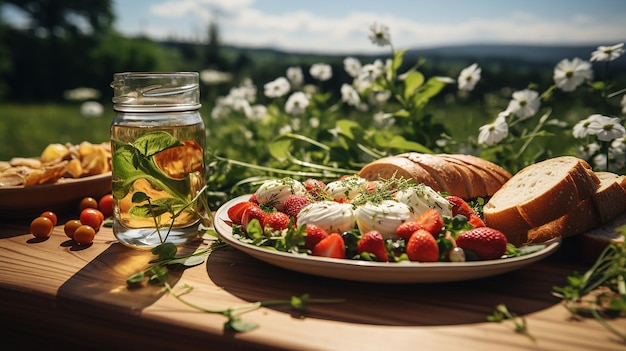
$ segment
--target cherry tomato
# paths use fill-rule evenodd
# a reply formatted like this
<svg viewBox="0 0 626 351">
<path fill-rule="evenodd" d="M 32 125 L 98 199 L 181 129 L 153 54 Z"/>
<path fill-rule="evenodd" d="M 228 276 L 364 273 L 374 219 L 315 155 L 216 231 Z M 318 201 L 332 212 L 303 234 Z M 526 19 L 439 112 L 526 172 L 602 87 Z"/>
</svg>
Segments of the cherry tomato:
<svg viewBox="0 0 626 351">
<path fill-rule="evenodd" d="M 30 226 L 30 230 L 33 235 L 38 238 L 44 238 L 49 237 L 54 227 L 53 223 L 51 219 L 47 217 L 37 217 L 31 222 Z"/>
<path fill-rule="evenodd" d="M 79 220 L 73 219 L 75 220 L 70 220 L 65 223 L 64 227 L 64 231 L 67 236 L 72 239 L 74 238 L 74 234 L 77 228 L 81 226 L 82 224 Z"/>
<path fill-rule="evenodd" d="M 114 206 L 114 202 L 112 194 L 107 194 L 103 196 L 102 196 L 98 204 L 98 209 L 102 212 L 106 219 L 113 215 Z"/>
<path fill-rule="evenodd" d="M 81 211 L 79 218 L 81 223 L 85 225 L 89 225 L 91 227 L 96 231 L 98 231 L 104 220 L 104 215 L 99 210 L 92 208 L 86 208 Z"/>
<path fill-rule="evenodd" d="M 57 224 L 57 216 L 54 212 L 50 211 L 45 211 L 39 216 L 44 217 L 46 217 L 50 219 L 53 223 L 54 226 L 58 225 Z"/>
<path fill-rule="evenodd" d="M 91 197 L 86 197 L 82 199 L 79 205 L 79 211 L 82 211 L 87 208 L 92 208 L 97 209 L 98 207 L 98 202 L 95 198 Z"/>
<path fill-rule="evenodd" d="M 86 245 L 92 243 L 94 238 L 95 238 L 96 233 L 95 229 L 88 225 L 82 225 L 75 229 L 73 238 L 76 243 L 80 245 Z"/>
</svg>

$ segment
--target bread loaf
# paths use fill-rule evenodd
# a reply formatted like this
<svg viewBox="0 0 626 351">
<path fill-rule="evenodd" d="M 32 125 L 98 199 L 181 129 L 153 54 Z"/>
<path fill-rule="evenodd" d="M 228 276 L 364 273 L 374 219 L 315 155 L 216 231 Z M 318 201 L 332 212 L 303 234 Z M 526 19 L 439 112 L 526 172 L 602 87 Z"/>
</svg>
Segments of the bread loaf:
<svg viewBox="0 0 626 351">
<path fill-rule="evenodd" d="M 475 156 L 459 154 L 426 154 L 411 152 L 379 159 L 365 166 L 361 169 L 358 175 L 369 180 L 388 179 L 394 176 L 412 179 L 417 183 L 423 183 L 437 191 L 458 196 L 466 200 L 470 200 L 480 197 L 489 198 L 512 176 L 508 171 L 493 163 Z"/>
<path fill-rule="evenodd" d="M 591 199 L 599 185 L 600 180 L 592 171 L 588 163 L 575 157 L 564 156 L 546 160 L 527 167 L 518 172 L 508 181 L 488 200 L 483 209 L 484 218 L 486 225 L 502 231 L 510 242 L 518 246 L 535 239 L 529 239 L 529 234 L 544 238 L 545 236 L 538 233 L 532 234 L 531 229 L 537 228 L 571 213 L 574 219 L 576 211 L 584 211 L 589 205 L 579 206 L 584 200 Z M 565 219 L 563 223 L 570 223 Z"/>
</svg>

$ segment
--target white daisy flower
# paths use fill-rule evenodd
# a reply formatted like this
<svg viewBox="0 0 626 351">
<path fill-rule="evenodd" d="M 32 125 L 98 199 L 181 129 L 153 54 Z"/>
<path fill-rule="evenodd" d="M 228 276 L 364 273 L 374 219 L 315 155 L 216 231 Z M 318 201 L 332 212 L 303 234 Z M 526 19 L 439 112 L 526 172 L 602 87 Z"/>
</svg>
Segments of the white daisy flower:
<svg viewBox="0 0 626 351">
<path fill-rule="evenodd" d="M 575 57 L 573 60 L 563 59 L 557 65 L 554 70 L 553 78 L 558 88 L 566 92 L 570 92 L 575 90 L 579 86 L 585 82 L 593 79 L 593 73 L 591 63 Z"/>
<path fill-rule="evenodd" d="M 514 92 L 512 95 L 512 99 L 509 104 L 506 110 L 514 114 L 521 119 L 525 119 L 530 117 L 537 113 L 541 104 L 538 92 L 530 89 L 526 89 Z"/>
<path fill-rule="evenodd" d="M 589 124 L 588 129 L 590 135 L 596 135 L 596 138 L 601 141 L 610 141 L 615 139 L 624 137 L 626 134 L 626 129 L 622 126 L 619 118 L 614 118 L 600 115 L 592 120 Z"/>
<path fill-rule="evenodd" d="M 290 82 L 293 87 L 299 87 L 303 86 L 304 82 L 304 76 L 301 67 L 289 67 L 286 72 L 286 76 L 287 78 Z"/>
<path fill-rule="evenodd" d="M 350 77 L 354 78 L 358 77 L 359 74 L 362 66 L 361 62 L 357 59 L 353 57 L 348 57 L 343 60 L 343 62 L 345 71 L 347 72 Z"/>
<path fill-rule="evenodd" d="M 358 93 L 351 85 L 347 84 L 344 83 L 341 87 L 341 91 L 342 99 L 346 104 L 353 106 L 358 106 L 360 103 L 360 97 Z"/>
<path fill-rule="evenodd" d="M 573 127 L 573 129 L 572 133 L 575 138 L 584 138 L 590 135 L 589 129 L 589 126 L 593 120 L 602 117 L 602 115 L 598 114 L 593 114 L 587 118 L 580 121 Z"/>
<path fill-rule="evenodd" d="M 391 38 L 390 34 L 389 27 L 383 24 L 379 24 L 378 22 L 374 22 L 370 27 L 369 38 L 373 44 L 380 46 L 385 46 L 391 44 Z"/>
<path fill-rule="evenodd" d="M 316 79 L 321 81 L 325 81 L 329 80 L 332 76 L 332 68 L 329 64 L 321 63 L 316 63 L 311 66 L 310 71 L 311 76 Z"/>
<path fill-rule="evenodd" d="M 481 68 L 475 63 L 467 67 L 462 70 L 458 78 L 458 86 L 459 90 L 466 91 L 472 91 L 477 83 L 481 77 Z"/>
<path fill-rule="evenodd" d="M 285 95 L 290 91 L 291 87 L 289 82 L 287 78 L 283 77 L 278 78 L 265 84 L 264 89 L 265 96 L 272 98 L 276 98 L 281 97 Z"/>
<path fill-rule="evenodd" d="M 506 137 L 508 133 L 508 125 L 506 121 L 506 117 L 509 113 L 506 111 L 500 113 L 493 123 L 481 126 L 479 129 L 478 143 L 481 144 L 492 145 L 497 143 Z"/>
<path fill-rule="evenodd" d="M 306 108 L 309 104 L 309 100 L 307 96 L 302 92 L 295 92 L 289 97 L 285 105 L 285 111 L 290 114 L 295 115 L 300 115 L 304 113 Z"/>
<path fill-rule="evenodd" d="M 590 62 L 598 61 L 605 61 L 607 62 L 612 61 L 620 57 L 625 51 L 623 47 L 625 43 L 621 43 L 611 46 L 599 46 L 596 51 L 592 52 Z"/>
</svg>

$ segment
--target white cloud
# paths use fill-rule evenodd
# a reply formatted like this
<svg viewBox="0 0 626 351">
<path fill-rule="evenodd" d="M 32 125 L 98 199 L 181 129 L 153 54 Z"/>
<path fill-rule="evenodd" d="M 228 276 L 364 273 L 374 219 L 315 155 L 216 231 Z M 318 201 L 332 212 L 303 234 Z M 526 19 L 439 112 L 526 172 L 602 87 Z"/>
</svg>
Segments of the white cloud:
<svg viewBox="0 0 626 351">
<path fill-rule="evenodd" d="M 206 38 L 206 28 L 210 22 L 218 21 L 222 43 L 256 47 L 270 46 L 291 51 L 311 51 L 340 53 L 357 52 L 380 52 L 380 48 L 371 44 L 367 37 L 368 27 L 375 21 L 389 25 L 391 32 L 392 42 L 396 48 L 426 47 L 450 44 L 497 43 L 573 44 L 605 42 L 610 43 L 622 40 L 626 29 L 622 22 L 611 22 L 604 19 L 597 20 L 585 13 L 576 14 L 567 19 L 557 20 L 527 11 L 513 11 L 496 16 L 480 18 L 468 15 L 465 19 L 454 21 L 445 17 L 417 20 L 409 16 L 363 11 L 337 12 L 330 16 L 302 10 L 265 12 L 256 8 L 254 0 L 183 0 L 179 1 L 165 1 L 150 8 L 152 20 L 141 29 L 144 33 L 157 38 L 175 37 L 199 40 Z M 159 25 L 159 20 L 177 22 L 170 27 Z"/>
</svg>

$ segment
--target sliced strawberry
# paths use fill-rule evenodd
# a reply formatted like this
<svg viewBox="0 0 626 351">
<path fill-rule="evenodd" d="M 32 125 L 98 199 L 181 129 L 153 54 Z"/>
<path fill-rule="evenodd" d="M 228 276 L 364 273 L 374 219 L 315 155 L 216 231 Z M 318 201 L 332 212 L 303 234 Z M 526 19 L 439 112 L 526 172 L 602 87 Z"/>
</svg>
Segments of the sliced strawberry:
<svg viewBox="0 0 626 351">
<path fill-rule="evenodd" d="M 248 206 L 243 212 L 241 221 L 241 225 L 244 232 L 245 232 L 248 225 L 252 219 L 257 219 L 262 226 L 265 217 L 267 213 L 257 205 L 253 206 Z"/>
<path fill-rule="evenodd" d="M 469 219 L 470 215 L 475 213 L 474 211 L 465 200 L 457 196 L 451 195 L 445 197 L 452 205 L 452 216 L 456 216 L 457 214 L 461 214 Z"/>
<path fill-rule="evenodd" d="M 292 194 L 288 196 L 285 200 L 283 204 L 284 209 L 282 211 L 292 218 L 296 219 L 301 209 L 310 204 L 309 198 L 303 195 Z"/>
<path fill-rule="evenodd" d="M 265 234 L 271 236 L 276 233 L 279 233 L 288 228 L 290 221 L 290 217 L 286 214 L 282 212 L 274 212 L 266 214 L 262 222 L 262 226 Z"/>
<path fill-rule="evenodd" d="M 314 224 L 306 224 L 305 233 L 306 231 L 305 245 L 303 246 L 307 249 L 311 250 L 322 240 L 328 237 L 328 233 L 322 228 Z"/>
<path fill-rule="evenodd" d="M 396 229 L 396 235 L 401 238 L 407 241 L 413 233 L 419 229 L 424 229 L 423 225 L 414 221 L 408 221 L 410 222 L 405 222 L 399 225 Z"/>
<path fill-rule="evenodd" d="M 251 206 L 256 206 L 255 204 L 251 202 L 246 201 L 244 202 L 236 203 L 227 210 L 227 214 L 232 223 L 237 224 L 241 224 L 244 210 Z"/>
<path fill-rule="evenodd" d="M 377 261 L 384 262 L 388 262 L 388 254 L 386 249 L 384 240 L 380 232 L 373 230 L 365 233 L 357 243 L 357 253 L 361 254 L 366 252 L 375 255 Z"/>
<path fill-rule="evenodd" d="M 321 199 L 325 197 L 326 195 L 326 184 L 323 182 L 319 180 L 312 178 L 306 179 L 303 183 L 308 193 L 312 198 L 317 199 Z"/>
<path fill-rule="evenodd" d="M 256 204 L 260 204 L 259 203 L 257 199 L 256 194 L 251 194 L 251 195 L 248 200 L 248 201 Z"/>
<path fill-rule="evenodd" d="M 470 214 L 470 215 L 468 218 L 468 222 L 475 228 L 480 227 L 484 227 L 485 225 L 483 220 L 476 214 Z"/>
<path fill-rule="evenodd" d="M 456 239 L 457 246 L 474 253 L 482 260 L 498 259 L 506 252 L 507 240 L 506 236 L 501 232 L 493 228 L 485 227 L 477 227 L 461 233 Z"/>
<path fill-rule="evenodd" d="M 444 224 L 443 218 L 439 212 L 435 209 L 429 208 L 420 215 L 415 221 L 421 225 L 426 231 L 430 232 L 432 236 L 437 237 L 443 228 Z"/>
<path fill-rule="evenodd" d="M 322 240 L 314 247 L 312 251 L 312 255 L 317 256 L 327 257 L 334 258 L 345 258 L 345 248 L 343 238 L 337 233 L 332 233 L 327 237 Z"/>
<path fill-rule="evenodd" d="M 439 260 L 439 248 L 435 239 L 431 233 L 423 229 L 419 229 L 412 234 L 407 243 L 406 248 L 407 257 L 412 261 L 425 262 L 435 262 Z"/>
</svg>

